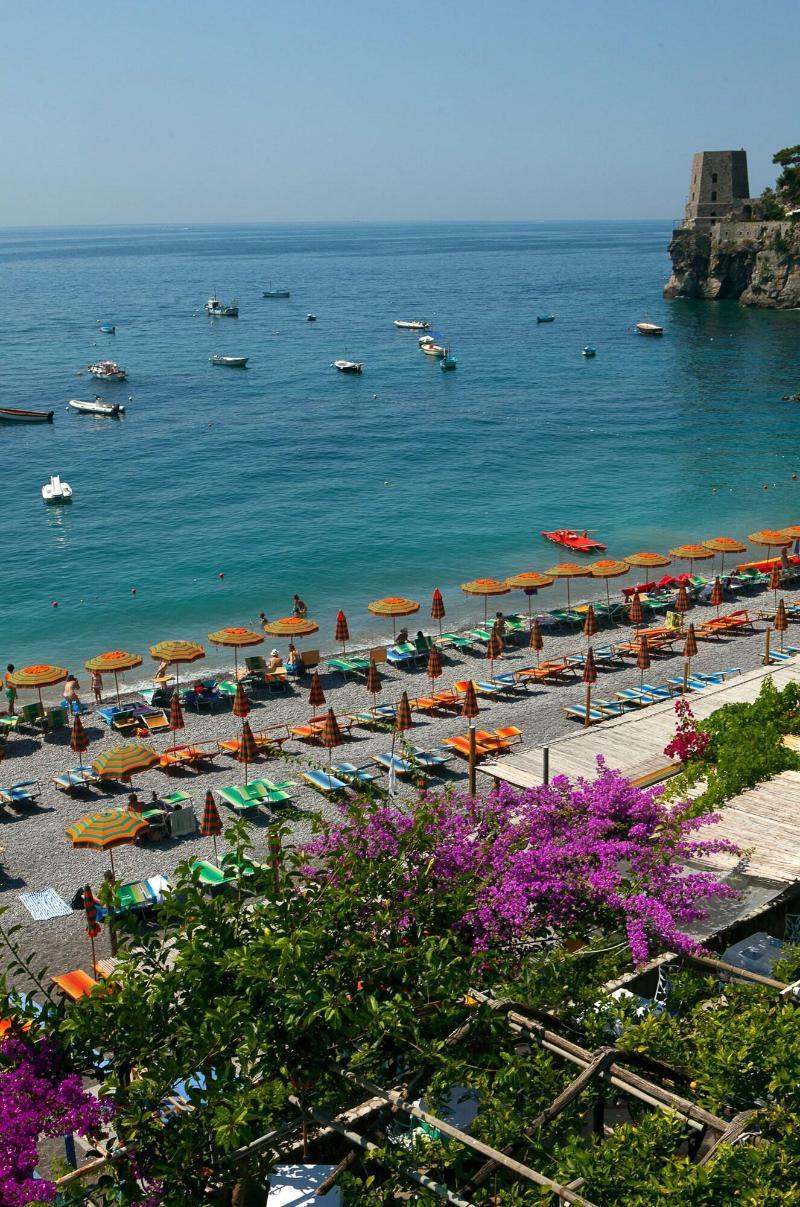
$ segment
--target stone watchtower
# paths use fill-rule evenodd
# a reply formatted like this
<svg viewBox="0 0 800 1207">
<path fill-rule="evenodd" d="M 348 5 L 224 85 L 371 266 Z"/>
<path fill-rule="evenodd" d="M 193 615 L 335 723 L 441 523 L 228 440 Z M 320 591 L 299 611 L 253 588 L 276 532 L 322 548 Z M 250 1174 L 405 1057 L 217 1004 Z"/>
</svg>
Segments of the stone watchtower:
<svg viewBox="0 0 800 1207">
<path fill-rule="evenodd" d="M 746 151 L 742 150 L 704 151 L 694 154 L 688 200 L 685 208 L 684 227 L 700 230 L 708 230 L 715 225 L 718 219 L 735 211 L 746 221 L 750 218 L 748 171 Z"/>
</svg>

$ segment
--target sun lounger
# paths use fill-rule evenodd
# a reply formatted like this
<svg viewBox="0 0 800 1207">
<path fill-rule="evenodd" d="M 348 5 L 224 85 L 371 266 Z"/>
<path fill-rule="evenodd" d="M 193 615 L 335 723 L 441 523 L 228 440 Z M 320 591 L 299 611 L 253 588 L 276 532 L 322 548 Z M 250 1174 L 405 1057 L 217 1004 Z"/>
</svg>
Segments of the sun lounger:
<svg viewBox="0 0 800 1207">
<path fill-rule="evenodd" d="M 168 814 L 169 831 L 172 838 L 178 838 L 193 835 L 197 830 L 197 820 L 191 805 L 189 804 Z"/>
<path fill-rule="evenodd" d="M 39 703 L 26 704 L 20 711 L 19 718 L 20 723 L 27 726 L 40 727 L 45 723 L 46 719 L 44 711 L 42 707 Z"/>
<path fill-rule="evenodd" d="M 710 680 L 700 678 L 694 675 L 690 675 L 687 679 L 685 685 L 686 689 L 696 691 L 701 691 L 711 684 Z M 675 689 L 676 693 L 680 694 L 684 689 L 684 681 L 683 677 L 676 677 L 669 680 L 669 685 Z"/>
<path fill-rule="evenodd" d="M 470 757 L 470 741 L 468 736 L 456 735 L 443 740 L 441 745 L 467 759 Z M 492 742 L 485 744 L 477 740 L 476 732 L 475 751 L 476 761 L 480 761 L 492 755 L 503 753 L 508 750 L 508 746 L 502 743 Z"/>
<path fill-rule="evenodd" d="M 261 798 L 259 794 L 250 794 L 247 790 L 247 786 L 230 786 L 215 789 L 222 800 L 237 813 L 244 814 L 256 813 L 261 806 Z"/>
<path fill-rule="evenodd" d="M 143 880 L 121 884 L 117 886 L 115 892 L 117 909 L 122 912 L 137 911 L 150 908 L 161 903 L 165 894 L 170 888 L 169 881 L 160 874 Z"/>
<path fill-rule="evenodd" d="M 12 716 L 0 717 L 0 733 L 7 734 L 16 729 L 19 722 L 19 718 L 16 714 Z"/>
<path fill-rule="evenodd" d="M 356 675 L 363 674 L 364 670 L 361 666 L 357 665 L 355 661 L 344 657 L 339 657 L 327 660 L 327 666 L 329 671 L 334 671 L 340 673 L 346 681 L 347 675 Z"/>
<path fill-rule="evenodd" d="M 213 888 L 224 886 L 231 883 L 234 877 L 225 873 L 212 863 L 208 861 L 194 859 L 190 865 L 192 872 L 197 872 L 201 886 Z"/>
<path fill-rule="evenodd" d="M 301 778 L 317 790 L 327 794 L 331 794 L 346 791 L 348 786 L 344 781 L 329 773 L 318 769 L 312 769 L 301 774 Z"/>
<path fill-rule="evenodd" d="M 52 782 L 59 790 L 68 792 L 85 790 L 89 787 L 100 782 L 99 777 L 94 774 L 90 768 L 76 767 L 65 772 L 58 776 L 52 778 Z"/>
<path fill-rule="evenodd" d="M 359 767 L 350 763 L 333 763 L 330 771 L 342 780 L 352 781 L 358 784 L 367 784 L 375 781 L 381 778 L 381 772 L 372 770 L 367 767 Z"/>
<path fill-rule="evenodd" d="M 292 794 L 287 790 L 295 786 L 295 781 L 288 780 L 276 782 L 263 777 L 251 782 L 249 786 L 252 790 L 259 793 L 262 803 L 275 804 L 289 803 L 292 799 Z"/>
<path fill-rule="evenodd" d="M 441 649 L 454 648 L 462 652 L 470 650 L 472 644 L 468 636 L 463 634 L 451 633 L 447 633 L 440 636 L 434 637 L 434 645 Z"/>
<path fill-rule="evenodd" d="M 800 651 L 797 647 L 787 647 L 782 651 L 780 650 L 770 649 L 770 662 L 784 662 L 788 661 L 797 655 Z"/>
<path fill-rule="evenodd" d="M 585 722 L 587 717 L 587 711 L 585 705 L 580 704 L 569 706 L 562 706 L 562 711 L 569 717 L 581 720 Z M 593 725 L 609 718 L 611 714 L 594 706 L 589 711 L 588 715 L 589 723 Z"/>
<path fill-rule="evenodd" d="M 440 747 L 433 750 L 427 750 L 408 743 L 405 748 L 410 755 L 413 762 L 427 770 L 445 767 L 452 757 L 450 753 Z"/>
<path fill-rule="evenodd" d="M 25 805 L 34 803 L 41 793 L 38 781 L 19 781 L 7 788 L 0 788 L 0 804 L 7 805 Z"/>
<path fill-rule="evenodd" d="M 565 660 L 547 660 L 538 665 L 520 669 L 514 673 L 516 677 L 523 681 L 545 682 L 562 678 L 565 674 L 575 674 L 574 668 L 569 668 Z"/>
<path fill-rule="evenodd" d="M 518 679 L 513 672 L 505 672 L 494 676 L 492 683 L 496 685 L 498 689 L 506 693 L 518 693 L 522 691 L 527 692 L 527 686 L 525 680 Z"/>
<path fill-rule="evenodd" d="M 421 776 L 424 780 L 423 769 L 416 759 L 412 760 L 406 759 L 398 755 L 392 755 L 390 751 L 385 753 L 374 755 L 372 760 L 389 771 L 393 771 L 398 776 Z"/>
<path fill-rule="evenodd" d="M 393 665 L 406 666 L 428 656 L 422 653 L 413 644 L 409 643 L 405 645 L 390 647 L 387 651 L 387 662 Z"/>
<path fill-rule="evenodd" d="M 352 724 L 368 728 L 379 726 L 385 726 L 393 723 L 396 716 L 396 709 L 390 705 L 380 705 L 356 714 L 348 714 L 348 719 Z"/>
<path fill-rule="evenodd" d="M 503 692 L 494 683 L 472 680 L 473 688 L 478 695 L 485 696 L 492 699 L 497 699 Z M 466 692 L 469 681 L 458 681 L 453 686 L 453 690 L 463 697 L 464 693 Z"/>
<path fill-rule="evenodd" d="M 144 724 L 149 732 L 158 732 L 170 729 L 170 722 L 169 718 L 163 710 L 150 715 L 143 717 Z"/>
<path fill-rule="evenodd" d="M 522 730 L 514 726 L 506 726 L 495 729 L 492 733 L 494 737 L 508 745 L 521 744 L 523 737 Z"/>
<path fill-rule="evenodd" d="M 77 1001 L 81 998 L 89 995 L 100 983 L 80 968 L 66 973 L 52 976 L 52 981 L 62 993 L 72 1001 Z"/>
</svg>

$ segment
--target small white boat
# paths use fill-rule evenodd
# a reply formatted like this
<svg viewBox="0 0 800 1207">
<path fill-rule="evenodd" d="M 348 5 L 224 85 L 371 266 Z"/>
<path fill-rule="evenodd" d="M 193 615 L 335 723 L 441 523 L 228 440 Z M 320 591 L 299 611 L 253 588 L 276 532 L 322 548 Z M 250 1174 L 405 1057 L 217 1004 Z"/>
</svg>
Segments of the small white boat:
<svg viewBox="0 0 800 1207">
<path fill-rule="evenodd" d="M 97 379 L 111 381 L 122 381 L 126 379 L 127 375 L 126 371 L 120 368 L 116 362 L 109 360 L 103 360 L 87 366 L 89 373 Z"/>
<path fill-rule="evenodd" d="M 49 504 L 58 504 L 67 503 L 72 501 L 73 493 L 71 486 L 66 482 L 61 480 L 59 475 L 52 475 L 49 482 L 41 488 L 42 499 Z"/>
<path fill-rule="evenodd" d="M 363 369 L 363 363 L 340 359 L 332 362 L 332 366 L 343 373 L 356 374 L 361 374 Z"/>
<path fill-rule="evenodd" d="M 422 320 L 394 320 L 394 326 L 399 329 L 417 331 L 426 331 L 430 330 L 430 323 Z"/>
<path fill-rule="evenodd" d="M 432 335 L 425 335 L 420 337 L 418 341 L 419 347 L 422 348 L 427 345 L 433 344 L 435 341 Z"/>
<path fill-rule="evenodd" d="M 211 317 L 239 317 L 239 311 L 238 304 L 235 299 L 229 306 L 221 302 L 215 292 L 205 305 L 206 313 Z"/>
<path fill-rule="evenodd" d="M 313 313 L 308 313 L 305 319 L 309 322 L 314 322 L 317 320 L 317 316 Z"/>
<path fill-rule="evenodd" d="M 646 321 L 636 323 L 636 330 L 639 334 L 649 336 L 659 336 L 663 335 L 664 328 L 662 326 Z"/>
<path fill-rule="evenodd" d="M 245 368 L 249 357 L 237 357 L 216 354 L 209 358 L 209 362 L 214 365 L 229 367 Z"/>
<path fill-rule="evenodd" d="M 421 350 L 427 355 L 438 358 L 444 358 L 447 354 L 447 349 L 443 346 L 432 341 L 421 345 Z"/>
<path fill-rule="evenodd" d="M 590 345 L 585 345 L 582 350 L 582 356 L 585 358 L 594 358 L 596 355 L 596 350 L 594 346 Z"/>
<path fill-rule="evenodd" d="M 86 400 L 72 399 L 68 401 L 67 406 L 77 412 L 110 417 L 120 417 L 125 411 L 124 405 L 116 403 L 109 403 L 97 397 L 93 400 Z"/>
</svg>

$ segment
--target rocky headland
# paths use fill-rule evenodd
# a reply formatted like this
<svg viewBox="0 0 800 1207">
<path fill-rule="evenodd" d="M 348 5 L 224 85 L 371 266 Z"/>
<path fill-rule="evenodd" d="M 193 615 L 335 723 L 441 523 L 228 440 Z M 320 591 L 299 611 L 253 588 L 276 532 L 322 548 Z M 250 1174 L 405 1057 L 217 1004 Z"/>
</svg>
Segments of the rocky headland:
<svg viewBox="0 0 800 1207">
<path fill-rule="evenodd" d="M 710 230 L 688 228 L 675 229 L 669 248 L 673 271 L 664 291 L 665 298 L 736 299 L 743 305 L 775 309 L 800 308 L 800 221 L 721 221 Z"/>
</svg>

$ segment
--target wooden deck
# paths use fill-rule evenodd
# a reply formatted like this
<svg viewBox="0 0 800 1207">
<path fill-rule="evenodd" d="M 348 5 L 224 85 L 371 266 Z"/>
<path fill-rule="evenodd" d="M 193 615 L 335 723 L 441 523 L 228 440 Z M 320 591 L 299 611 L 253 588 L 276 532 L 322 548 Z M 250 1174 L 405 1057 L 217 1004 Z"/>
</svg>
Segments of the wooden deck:
<svg viewBox="0 0 800 1207">
<path fill-rule="evenodd" d="M 713 838 L 726 838 L 733 842 L 745 853 L 743 870 L 748 877 L 788 884 L 800 881 L 800 846 L 797 840 L 800 815 L 800 771 L 786 771 L 725 802 L 719 812 L 720 820 L 713 828 Z M 701 864 L 718 872 L 728 872 L 740 862 L 732 855 L 716 854 L 704 857 Z"/>
<path fill-rule="evenodd" d="M 577 731 L 553 742 L 549 747 L 549 776 L 566 775 L 572 779 L 595 776 L 597 755 L 601 755 L 609 766 L 621 771 L 632 779 L 660 778 L 659 771 L 668 767 L 662 751 L 675 733 L 674 700 L 649 706 Z M 771 675 L 778 689 L 800 676 L 800 658 L 777 667 L 760 668 L 734 677 L 726 683 L 687 695 L 696 718 L 702 719 L 727 703 L 754 701 L 767 674 Z M 484 763 L 477 768 L 479 774 L 522 788 L 538 786 L 542 783 L 543 747 L 518 750 L 499 760 Z M 800 807 L 795 815 L 800 820 Z"/>
</svg>

